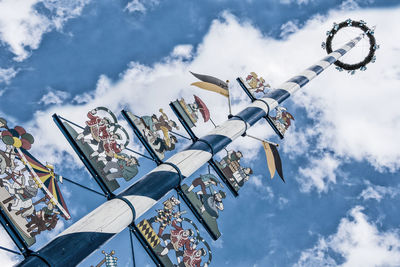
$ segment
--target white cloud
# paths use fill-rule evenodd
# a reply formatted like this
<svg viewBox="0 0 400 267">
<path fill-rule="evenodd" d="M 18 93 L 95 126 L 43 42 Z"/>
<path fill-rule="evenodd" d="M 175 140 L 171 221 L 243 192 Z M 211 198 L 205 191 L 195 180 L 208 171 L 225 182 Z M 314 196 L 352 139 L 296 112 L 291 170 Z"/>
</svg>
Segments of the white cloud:
<svg viewBox="0 0 400 267">
<path fill-rule="evenodd" d="M 178 45 L 173 49 L 172 54 L 173 55 L 171 56 L 185 59 L 189 59 L 192 57 L 192 53 L 193 47 L 192 45 Z"/>
<path fill-rule="evenodd" d="M 400 266 L 400 237 L 398 231 L 394 230 L 380 231 L 377 227 L 376 223 L 370 222 L 367 216 L 363 212 L 363 207 L 357 206 L 349 212 L 350 218 L 344 218 L 341 220 L 336 233 L 331 235 L 326 238 L 322 237 L 313 248 L 306 250 L 302 252 L 299 260 L 295 266 L 341 266 L 345 267 L 370 266 Z M 335 254 L 340 256 L 344 261 L 337 262 L 333 256 Z"/>
<path fill-rule="evenodd" d="M 295 3 L 299 5 L 303 5 L 302 4 L 306 5 L 314 0 L 280 0 L 280 3 L 283 4 L 287 5 L 288 4 Z"/>
<path fill-rule="evenodd" d="M 363 4 L 370 4 L 374 2 L 374 0 L 345 0 L 341 3 L 340 8 L 340 9 L 345 10 L 355 10 L 360 8 L 360 3 Z"/>
<path fill-rule="evenodd" d="M 18 71 L 13 68 L 0 68 L 0 83 L 2 83 L 9 84 L 10 80 L 15 77 L 18 72 Z"/>
<path fill-rule="evenodd" d="M 60 30 L 65 22 L 69 19 L 80 15 L 83 7 L 89 0 L 70 1 L 68 0 L 57 1 L 53 0 L 4 0 L 0 2 L 0 39 L 10 50 L 15 56 L 15 61 L 21 61 L 29 57 L 30 51 L 38 48 L 44 34 L 54 29 Z M 52 15 L 48 17 L 38 12 L 35 7 L 41 3 Z"/>
<path fill-rule="evenodd" d="M 65 99 L 67 99 L 70 95 L 69 93 L 64 91 L 54 90 L 50 88 L 48 93 L 42 96 L 38 103 L 40 104 L 47 105 L 55 104 L 58 105 L 63 103 Z"/>
<path fill-rule="evenodd" d="M 73 99 L 72 102 L 78 104 L 85 104 L 91 101 L 94 97 L 92 93 L 84 93 L 80 95 L 76 95 Z"/>
<path fill-rule="evenodd" d="M 282 25 L 280 29 L 281 29 L 281 31 L 280 36 L 284 38 L 288 36 L 290 34 L 295 32 L 299 30 L 299 26 L 298 28 L 296 21 L 288 21 L 288 22 Z"/>
<path fill-rule="evenodd" d="M 362 191 L 358 197 L 360 199 L 361 197 L 364 201 L 365 200 L 373 199 L 379 202 L 387 196 L 388 197 L 393 198 L 398 195 L 400 191 L 398 187 L 388 187 L 384 186 L 374 185 L 369 182 L 367 182 L 367 188 Z"/>
<path fill-rule="evenodd" d="M 16 265 L 21 259 L 22 258 L 18 256 L 0 249 L 0 258 L 1 266 L 4 267 L 10 267 Z M 0 226 L 0 246 L 16 251 L 17 251 L 17 249 L 8 235 L 2 226 Z"/>
<path fill-rule="evenodd" d="M 320 193 L 328 190 L 330 184 L 335 184 L 336 180 L 337 170 L 340 163 L 337 159 L 328 154 L 324 154 L 321 158 L 312 158 L 310 161 L 310 165 L 304 168 L 302 167 L 299 168 L 299 172 L 300 176 L 296 178 L 300 185 L 301 190 L 304 192 L 310 192 L 314 188 Z"/>
<path fill-rule="evenodd" d="M 273 200 L 274 198 L 274 193 L 271 187 L 267 186 L 262 183 L 262 179 L 266 179 L 260 175 L 252 175 L 248 182 L 249 185 L 253 185 L 257 193 L 259 198 L 265 200 Z M 280 204 L 282 200 L 284 202 L 284 199 L 278 199 L 279 202 Z M 286 204 L 285 203 L 281 203 L 284 204 Z"/>
<path fill-rule="evenodd" d="M 127 4 L 125 8 L 128 12 L 133 13 L 133 12 L 146 13 L 147 11 L 147 7 L 153 7 L 159 4 L 159 0 L 149 0 L 145 1 L 139 0 L 133 0 Z"/>
</svg>

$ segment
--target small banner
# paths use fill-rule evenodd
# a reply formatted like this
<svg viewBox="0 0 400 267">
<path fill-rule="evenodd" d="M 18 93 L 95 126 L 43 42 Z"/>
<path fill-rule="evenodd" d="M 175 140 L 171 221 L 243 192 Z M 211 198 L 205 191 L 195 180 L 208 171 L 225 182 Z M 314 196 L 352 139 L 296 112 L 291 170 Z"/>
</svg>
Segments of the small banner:
<svg viewBox="0 0 400 267">
<path fill-rule="evenodd" d="M 176 136 L 169 131 L 178 130 L 180 129 L 176 122 L 168 118 L 168 116 L 164 113 L 163 109 L 159 109 L 160 115 L 158 116 L 154 114 L 150 116 L 147 115 L 139 117 L 128 111 L 123 114 L 126 114 L 126 118 L 137 136 L 151 156 L 157 161 L 163 160 L 165 157 L 165 153 L 169 151 L 173 151 L 178 140 Z"/>
<path fill-rule="evenodd" d="M 62 181 L 62 177 L 55 173 L 54 166 L 48 163 L 44 165 L 29 152 L 34 141 L 33 136 L 20 126 L 10 128 L 4 118 L 0 118 L 0 131 L 1 135 L 0 148 L 0 203 L 1 211 L 8 219 L 12 225 L 4 225 L 4 227 L 13 227 L 19 235 L 11 238 L 22 238 L 29 247 L 37 241 L 35 237 L 45 231 L 50 231 L 55 228 L 60 216 L 67 220 L 71 218 L 67 207 L 59 187 L 58 182 Z"/>
<path fill-rule="evenodd" d="M 115 115 L 108 108 L 102 107 L 98 107 L 87 112 L 87 119 L 84 127 L 78 125 L 69 121 L 63 120 L 61 127 L 65 129 L 64 134 L 89 170 L 94 170 L 94 177 L 104 191 L 103 185 L 111 192 L 120 187 L 117 179 L 123 179 L 128 182 L 137 175 L 138 171 L 139 163 L 138 159 L 134 156 L 126 149 L 130 141 L 130 138 L 126 130 L 119 124 Z"/>
<path fill-rule="evenodd" d="M 183 267 L 194 266 L 192 267 L 205 266 L 209 266 L 212 258 L 212 254 L 209 245 L 201 236 L 198 228 L 193 221 L 183 216 L 187 211 L 179 211 L 180 207 L 180 202 L 176 197 L 172 196 L 163 202 L 163 208 L 155 211 L 157 214 L 149 218 L 144 219 L 137 224 L 136 228 L 143 246 L 146 248 L 156 263 L 166 267 L 171 267 L 176 266 Z"/>
<path fill-rule="evenodd" d="M 239 151 L 232 150 L 227 152 L 227 155 L 220 160 L 215 160 L 216 166 L 220 171 L 223 175 L 224 179 L 223 180 L 227 185 L 229 187 L 235 191 L 237 195 L 240 188 L 249 180 L 250 176 L 253 172 L 251 168 L 241 166 L 240 161 L 243 156 L 243 154 Z"/>
<path fill-rule="evenodd" d="M 191 74 L 200 80 L 202 81 L 198 82 L 195 82 L 190 85 L 192 85 L 200 88 L 206 90 L 218 93 L 219 94 L 228 98 L 229 98 L 229 90 L 228 83 L 221 80 L 215 77 L 207 75 L 199 74 L 191 72 Z"/>
<path fill-rule="evenodd" d="M 265 141 L 262 141 L 263 146 L 266 156 L 268 168 L 271 176 L 271 180 L 274 177 L 275 173 L 275 171 L 277 171 L 282 180 L 285 182 L 282 169 L 282 164 L 280 156 L 278 151 L 276 148 L 276 146 Z"/>
</svg>

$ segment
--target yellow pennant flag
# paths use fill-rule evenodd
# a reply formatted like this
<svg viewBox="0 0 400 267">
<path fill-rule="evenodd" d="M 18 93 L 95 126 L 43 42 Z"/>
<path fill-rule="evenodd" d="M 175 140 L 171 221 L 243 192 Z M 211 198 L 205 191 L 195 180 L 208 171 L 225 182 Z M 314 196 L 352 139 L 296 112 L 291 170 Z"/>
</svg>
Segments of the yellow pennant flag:
<svg viewBox="0 0 400 267">
<path fill-rule="evenodd" d="M 273 153 L 271 149 L 271 145 L 268 143 L 264 141 L 262 141 L 263 147 L 264 148 L 267 160 L 268 168 L 270 172 L 271 176 L 271 180 L 274 177 L 276 169 L 275 165 L 275 161 Z"/>
<path fill-rule="evenodd" d="M 226 97 L 229 97 L 229 93 L 228 89 L 225 89 L 212 83 L 206 82 L 195 82 L 190 85 L 196 86 L 198 87 L 206 90 L 215 92 L 220 94 Z"/>
</svg>

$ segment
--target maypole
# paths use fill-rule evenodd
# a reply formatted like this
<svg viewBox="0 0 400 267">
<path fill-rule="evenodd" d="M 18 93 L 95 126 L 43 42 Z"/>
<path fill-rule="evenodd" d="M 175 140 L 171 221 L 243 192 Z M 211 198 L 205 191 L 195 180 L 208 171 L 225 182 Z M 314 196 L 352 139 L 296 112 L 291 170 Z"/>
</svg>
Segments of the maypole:
<svg viewBox="0 0 400 267">
<path fill-rule="evenodd" d="M 242 111 L 235 115 L 229 117 L 229 119 L 195 142 L 185 149 L 177 153 L 159 165 L 141 179 L 119 194 L 114 196 L 68 228 L 34 254 L 29 255 L 17 266 L 75 266 L 87 257 L 116 234 L 122 231 L 127 227 L 135 224 L 135 220 L 141 216 L 169 192 L 179 186 L 182 180 L 191 175 L 212 159 L 215 154 L 223 149 L 234 140 L 243 134 L 259 120 L 267 116 L 269 112 L 314 78 L 348 52 L 362 39 L 364 34 L 351 40 L 296 76 L 288 80 L 275 89 L 270 91 L 261 98 L 256 99 Z M 128 112 L 122 111 L 125 117 L 129 116 Z"/>
</svg>

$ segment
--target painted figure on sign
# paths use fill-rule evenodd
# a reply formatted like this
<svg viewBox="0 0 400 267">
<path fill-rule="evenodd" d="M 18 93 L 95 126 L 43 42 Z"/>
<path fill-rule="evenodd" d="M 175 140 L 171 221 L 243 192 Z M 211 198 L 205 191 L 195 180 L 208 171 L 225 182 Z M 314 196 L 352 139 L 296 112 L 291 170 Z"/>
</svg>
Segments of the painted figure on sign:
<svg viewBox="0 0 400 267">
<path fill-rule="evenodd" d="M 25 184 L 25 176 L 20 172 L 16 175 L 12 175 L 13 184 L 7 181 L 3 181 L 3 184 L 11 196 L 3 201 L 4 204 L 8 204 L 7 208 L 9 212 L 13 210 L 16 211 L 16 215 L 20 215 L 25 218 L 33 213 L 34 209 L 33 205 L 32 198 L 36 196 L 38 192 L 38 188 L 35 182 L 31 179 L 28 180 L 28 185 Z"/>
<path fill-rule="evenodd" d="M 127 181 L 131 180 L 134 176 L 135 177 L 138 172 L 138 166 L 140 166 L 138 161 L 135 157 L 128 155 L 124 153 L 119 153 L 115 155 L 115 157 L 118 161 L 108 161 L 103 169 L 104 175 L 109 181 L 113 180 L 117 178 L 124 178 L 126 182 Z"/>
<path fill-rule="evenodd" d="M 86 126 L 83 131 L 76 138 L 76 140 L 80 140 L 83 142 L 84 138 L 90 135 L 92 139 L 96 141 L 99 145 L 100 146 L 102 146 L 101 141 L 107 139 L 107 138 L 109 134 L 109 129 L 111 126 L 111 121 L 109 118 L 105 117 L 101 118 L 100 116 L 96 115 L 99 108 L 95 108 L 87 113 L 87 118 L 88 116 L 89 120 L 85 122 Z"/>
<path fill-rule="evenodd" d="M 214 175 L 209 173 L 210 174 L 203 174 L 199 177 L 193 180 L 192 184 L 187 190 L 187 192 L 191 192 L 195 187 L 200 186 L 202 189 L 195 194 L 202 204 L 200 207 L 201 214 L 207 211 L 211 217 L 218 218 L 220 210 L 221 212 L 224 208 L 222 200 L 226 198 L 226 194 L 220 189 L 218 193 L 214 188 L 214 186 L 222 185 Z"/>
<path fill-rule="evenodd" d="M 240 165 L 240 160 L 243 156 L 241 152 L 229 151 L 226 156 L 219 161 L 217 165 L 221 170 L 228 180 L 237 190 L 242 187 L 245 182 L 248 181 L 250 176 L 253 172 L 251 168 L 245 168 Z"/>
<path fill-rule="evenodd" d="M 48 231 L 54 229 L 57 223 L 59 218 L 58 217 L 59 213 L 60 212 L 55 209 L 53 204 L 49 201 L 46 206 L 34 214 L 33 214 L 28 217 L 30 221 L 26 226 L 32 237 L 33 237 L 39 234 L 43 231 Z"/>
<path fill-rule="evenodd" d="M 270 85 L 265 83 L 265 81 L 262 77 L 258 77 L 258 76 L 255 72 L 251 72 L 246 78 L 246 82 L 250 88 L 249 87 L 249 91 L 254 95 L 256 93 L 263 92 L 261 93 L 266 93 L 267 90 L 270 89 Z"/>
<path fill-rule="evenodd" d="M 213 191 L 212 193 L 203 195 L 204 194 L 199 194 L 200 200 L 203 204 L 201 207 L 201 211 L 202 213 L 206 211 L 210 214 L 211 217 L 218 218 L 219 216 L 219 211 L 220 211 L 224 210 L 224 206 L 222 200 L 226 198 L 226 193 L 221 190 L 217 191 L 219 192 Z"/>
<path fill-rule="evenodd" d="M 177 218 L 181 216 L 184 212 L 181 212 L 175 211 L 175 207 L 180 204 L 180 201 L 174 197 L 172 197 L 163 202 L 164 208 L 161 210 L 157 210 L 157 215 L 149 219 L 148 222 L 151 224 L 156 222 L 160 225 L 159 227 L 158 236 L 161 237 L 165 228 L 169 225 L 170 225 L 173 219 L 173 218 Z"/>
<path fill-rule="evenodd" d="M 276 109 L 276 116 L 274 117 L 270 117 L 282 135 L 284 134 L 291 124 L 291 120 L 294 120 L 294 117 L 290 113 L 286 111 L 286 108 L 278 106 Z"/>
<path fill-rule="evenodd" d="M 193 230 L 189 229 L 184 229 L 176 223 L 178 222 L 182 222 L 182 219 L 178 217 L 177 219 L 173 220 L 171 225 L 174 229 L 169 232 L 171 233 L 167 234 L 163 234 L 161 237 L 164 241 L 169 240 L 171 241 L 168 244 L 161 253 L 162 256 L 168 254 L 169 250 L 174 249 L 177 255 L 177 259 L 180 256 L 179 253 L 181 249 L 184 250 L 189 248 L 191 244 L 191 242 L 194 242 L 193 236 L 194 234 Z M 182 252 L 181 250 L 182 254 L 183 256 L 183 250 Z"/>
<path fill-rule="evenodd" d="M 161 116 L 157 117 L 154 113 L 152 116 L 145 116 L 139 117 L 132 115 L 134 123 L 148 143 L 161 159 L 164 158 L 164 153 L 167 151 L 171 151 L 175 149 L 175 145 L 178 141 L 174 135 L 169 132 L 175 129 L 179 130 L 179 126 L 178 126 L 175 121 L 169 119 L 162 109 L 160 109 Z"/>
<path fill-rule="evenodd" d="M 196 245 L 185 250 L 183 254 L 183 262 L 177 266 L 180 267 L 201 267 L 202 257 L 206 256 L 207 254 L 206 250 L 204 248 L 196 249 Z M 204 263 L 203 267 L 208 267 L 208 263 Z"/>
</svg>

